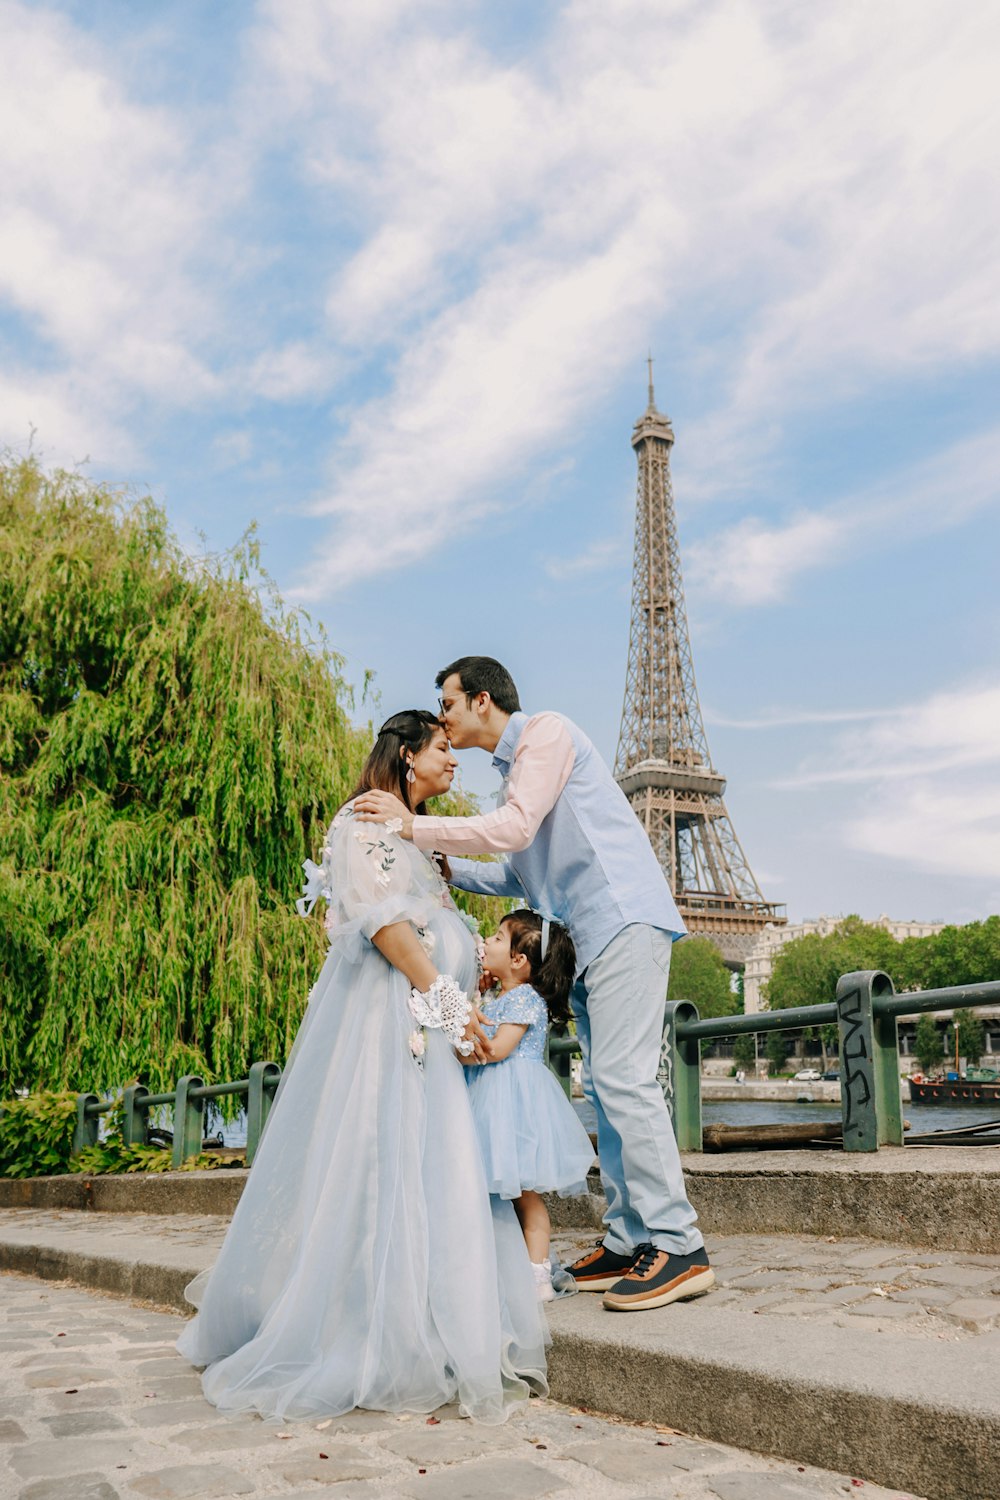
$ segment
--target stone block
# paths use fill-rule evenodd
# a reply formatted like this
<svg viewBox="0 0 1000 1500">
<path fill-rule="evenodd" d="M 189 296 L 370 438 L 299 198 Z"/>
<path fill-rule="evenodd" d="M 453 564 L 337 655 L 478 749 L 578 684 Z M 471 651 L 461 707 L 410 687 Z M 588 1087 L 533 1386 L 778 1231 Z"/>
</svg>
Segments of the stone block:
<svg viewBox="0 0 1000 1500">
<path fill-rule="evenodd" d="M 426 1476 L 415 1475 L 407 1479 L 394 1479 L 394 1493 L 430 1500 L 515 1500 L 535 1500 L 568 1487 L 568 1480 L 554 1471 L 520 1458 L 503 1458 L 491 1463 L 470 1462 L 434 1474 L 431 1489 Z"/>
<path fill-rule="evenodd" d="M 134 1456 L 135 1444 L 124 1438 L 81 1438 L 50 1439 L 26 1443 L 14 1449 L 9 1458 L 10 1465 L 18 1475 L 25 1479 L 57 1478 L 97 1470 L 113 1469 L 117 1465 L 130 1462 Z"/>
<path fill-rule="evenodd" d="M 952 1302 L 945 1310 L 946 1317 L 973 1331 L 978 1331 L 995 1326 L 1000 1318 L 1000 1298 L 967 1298 Z"/>
<path fill-rule="evenodd" d="M 607 1438 L 565 1448 L 560 1457 L 573 1460 L 623 1484 L 658 1484 L 678 1474 L 696 1471 L 717 1461 L 724 1456 L 719 1449 L 682 1440 L 645 1438 L 628 1441 Z"/>
<path fill-rule="evenodd" d="M 211 1453 L 216 1451 L 273 1447 L 277 1445 L 274 1429 L 266 1427 L 261 1421 L 252 1419 L 248 1422 L 216 1421 L 210 1420 L 208 1424 L 185 1429 L 171 1435 L 170 1441 L 186 1448 L 195 1453 Z M 205 1402 L 205 1412 L 211 1419 L 215 1414 L 214 1409 Z"/>
<path fill-rule="evenodd" d="M 819 1486 L 802 1484 L 797 1481 L 773 1472 L 741 1472 L 735 1471 L 709 1476 L 704 1481 L 711 1495 L 720 1500 L 818 1500 L 829 1495 L 829 1487 L 824 1479 Z"/>
<path fill-rule="evenodd" d="M 76 1411 L 92 1408 L 95 1402 L 100 1402 L 101 1407 L 122 1405 L 122 1393 L 118 1388 L 111 1386 L 98 1386 L 77 1389 L 74 1394 L 69 1394 L 70 1389 L 50 1391 L 47 1396 L 49 1408 L 56 1411 Z"/>
<path fill-rule="evenodd" d="M 884 1297 L 876 1297 L 868 1301 L 852 1304 L 850 1313 L 862 1316 L 900 1320 L 914 1316 L 918 1309 L 914 1303 L 897 1301 Z"/>
<path fill-rule="evenodd" d="M 144 1474 L 130 1481 L 130 1489 L 148 1500 L 203 1500 L 210 1500 L 214 1497 L 229 1497 L 252 1493 L 256 1486 L 252 1480 L 232 1469 L 216 1465 L 186 1465 L 162 1469 Z"/>
<path fill-rule="evenodd" d="M 57 1438 L 95 1434 L 123 1429 L 125 1424 L 113 1412 L 93 1409 L 50 1416 L 42 1419 L 53 1437 Z"/>
<path fill-rule="evenodd" d="M 38 1480 L 19 1491 L 18 1500 L 118 1500 L 119 1492 L 100 1473 L 86 1473 L 67 1478 Z"/>
<path fill-rule="evenodd" d="M 340 1484 L 345 1481 L 375 1479 L 387 1473 L 387 1465 L 378 1463 L 377 1455 L 349 1445 L 332 1443 L 322 1447 L 317 1443 L 308 1455 L 292 1455 L 271 1467 L 273 1473 L 279 1474 L 289 1483 Z M 327 1454 L 326 1458 L 319 1457 L 321 1453 Z"/>
<path fill-rule="evenodd" d="M 916 1267 L 912 1269 L 912 1279 L 938 1285 L 973 1288 L 981 1288 L 998 1281 L 996 1269 L 987 1267 L 943 1264 L 931 1267 Z"/>
<path fill-rule="evenodd" d="M 134 1407 L 130 1413 L 135 1423 L 142 1427 L 164 1427 L 202 1421 L 219 1424 L 223 1421 L 201 1396 L 197 1400 L 160 1402 L 154 1398 Z"/>
<path fill-rule="evenodd" d="M 0 1419 L 0 1443 L 4 1444 L 19 1443 L 26 1440 L 26 1435 L 24 1431 L 16 1421 L 8 1419 Z"/>
<path fill-rule="evenodd" d="M 430 1426 L 422 1423 L 383 1440 L 379 1446 L 419 1466 L 426 1466 L 455 1463 L 477 1458 L 485 1454 L 509 1449 L 518 1444 L 519 1439 L 504 1428 L 480 1426 L 470 1429 L 452 1423 Z"/>
<path fill-rule="evenodd" d="M 24 1377 L 24 1382 L 30 1389 L 66 1389 L 101 1383 L 112 1378 L 111 1370 L 82 1365 L 76 1366 L 67 1364 L 58 1366 L 45 1366 L 29 1370 Z"/>
</svg>

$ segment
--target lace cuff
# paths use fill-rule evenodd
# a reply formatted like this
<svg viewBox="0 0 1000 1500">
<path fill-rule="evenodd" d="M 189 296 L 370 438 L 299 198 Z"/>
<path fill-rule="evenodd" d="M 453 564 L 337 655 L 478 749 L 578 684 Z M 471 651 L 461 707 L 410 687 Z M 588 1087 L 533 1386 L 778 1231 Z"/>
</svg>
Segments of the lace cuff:
<svg viewBox="0 0 1000 1500">
<path fill-rule="evenodd" d="M 421 992 L 414 987 L 411 991 L 408 1005 L 417 1026 L 443 1030 L 461 1055 L 468 1056 L 473 1052 L 473 1043 L 464 1039 L 464 1033 L 472 1014 L 472 1002 L 464 993 L 453 977 L 447 974 L 439 974 L 426 991 Z"/>
</svg>

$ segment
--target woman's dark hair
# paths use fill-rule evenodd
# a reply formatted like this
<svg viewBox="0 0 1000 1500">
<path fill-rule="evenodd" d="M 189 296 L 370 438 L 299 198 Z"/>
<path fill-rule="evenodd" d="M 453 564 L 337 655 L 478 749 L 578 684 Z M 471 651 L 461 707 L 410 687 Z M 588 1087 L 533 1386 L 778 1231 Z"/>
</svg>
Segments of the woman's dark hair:
<svg viewBox="0 0 1000 1500">
<path fill-rule="evenodd" d="M 376 789 L 396 794 L 417 816 L 426 813 L 426 804 L 422 802 L 414 808 L 411 804 L 410 785 L 406 780 L 407 760 L 403 751 L 407 750 L 414 756 L 428 745 L 435 732 L 442 729 L 438 716 L 430 710 L 412 709 L 392 715 L 381 727 L 363 768 L 357 785 L 345 801 L 350 801 L 365 791 Z M 450 873 L 446 857 L 433 855 L 445 879 L 449 879 Z"/>
<path fill-rule="evenodd" d="M 459 676 L 464 694 L 469 701 L 482 692 L 488 692 L 494 704 L 502 711 L 511 714 L 520 710 L 519 695 L 510 673 L 496 659 L 483 656 L 465 656 L 453 662 L 438 673 L 434 683 L 441 690 L 447 678 L 455 674 Z"/>
<path fill-rule="evenodd" d="M 550 1021 L 564 1027 L 570 1019 L 569 996 L 575 978 L 576 958 L 573 942 L 565 928 L 554 922 L 549 923 L 548 941 L 544 958 L 541 953 L 543 920 L 539 913 L 526 909 L 520 909 L 502 918 L 501 925 L 509 931 L 511 953 L 526 956 L 531 973 L 530 982 L 546 1003 Z"/>
</svg>

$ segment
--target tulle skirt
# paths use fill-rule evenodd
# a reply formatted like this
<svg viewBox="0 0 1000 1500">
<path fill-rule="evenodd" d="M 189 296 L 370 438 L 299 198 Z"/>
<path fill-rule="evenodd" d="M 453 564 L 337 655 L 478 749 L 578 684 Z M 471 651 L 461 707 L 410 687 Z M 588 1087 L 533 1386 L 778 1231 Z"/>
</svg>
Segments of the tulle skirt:
<svg viewBox="0 0 1000 1500">
<path fill-rule="evenodd" d="M 204 1369 L 204 1393 L 221 1411 L 253 1411 L 282 1419 L 338 1415 L 355 1407 L 424 1413 L 457 1399 L 464 1414 L 498 1423 L 533 1390 L 545 1393 L 545 1332 L 522 1235 L 510 1204 L 489 1197 L 461 1066 L 441 1032 L 429 1031 L 421 1067 L 412 1056 L 406 982 L 374 949 L 358 964 L 332 950 L 315 988 L 246 1187 L 215 1266 L 192 1283 L 187 1295 L 201 1310 L 177 1341 L 180 1352 Z M 471 987 L 471 943 L 456 913 L 441 912 L 438 963 Z"/>
<path fill-rule="evenodd" d="M 480 1142 L 489 1192 L 505 1199 L 515 1199 L 523 1190 L 554 1191 L 564 1196 L 587 1193 L 587 1175 L 595 1160 L 595 1150 L 575 1111 L 548 1067 L 538 1060 L 521 1058 L 515 1053 L 501 1062 L 467 1070 L 469 1096 Z"/>
</svg>

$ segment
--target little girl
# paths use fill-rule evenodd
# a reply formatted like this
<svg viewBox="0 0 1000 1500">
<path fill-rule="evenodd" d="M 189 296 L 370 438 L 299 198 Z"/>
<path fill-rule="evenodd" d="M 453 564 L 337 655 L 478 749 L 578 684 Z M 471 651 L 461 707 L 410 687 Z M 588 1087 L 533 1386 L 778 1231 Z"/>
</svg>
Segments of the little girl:
<svg viewBox="0 0 1000 1500">
<path fill-rule="evenodd" d="M 550 1254 L 551 1222 L 541 1192 L 556 1191 L 563 1197 L 587 1192 L 586 1178 L 595 1156 L 591 1141 L 543 1057 L 548 1021 L 564 1022 L 569 1019 L 568 999 L 575 972 L 575 952 L 566 929 L 528 910 L 519 910 L 503 918 L 496 933 L 485 941 L 484 967 L 499 987 L 499 993 L 484 1000 L 481 1007 L 490 1024 L 485 1028 L 491 1039 L 492 1056 L 485 1064 L 468 1063 L 467 1080 L 490 1193 L 513 1201 L 533 1267 L 540 1301 L 554 1297 Z"/>
</svg>

